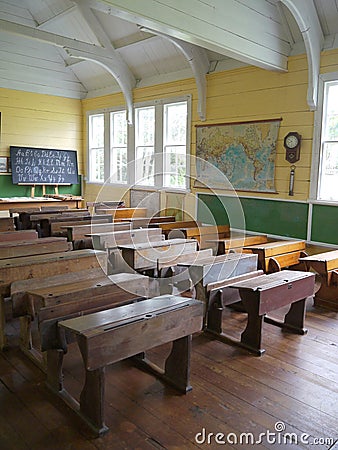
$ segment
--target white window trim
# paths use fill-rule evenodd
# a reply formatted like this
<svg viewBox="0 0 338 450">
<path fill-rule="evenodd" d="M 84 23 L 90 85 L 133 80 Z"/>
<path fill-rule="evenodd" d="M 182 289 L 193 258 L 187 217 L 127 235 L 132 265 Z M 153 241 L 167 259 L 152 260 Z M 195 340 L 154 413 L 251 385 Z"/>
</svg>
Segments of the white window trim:
<svg viewBox="0 0 338 450">
<path fill-rule="evenodd" d="M 321 141 L 322 125 L 323 113 L 324 91 L 325 82 L 334 81 L 338 81 L 338 72 L 332 72 L 330 73 L 322 74 L 319 76 L 318 93 L 318 107 L 314 115 L 314 128 L 312 152 L 312 157 L 310 183 L 310 188 L 309 203 L 317 204 L 332 205 L 336 206 L 338 202 L 326 201 L 317 199 L 321 153 Z"/>
<path fill-rule="evenodd" d="M 110 178 L 110 144 L 109 127 L 106 126 L 109 119 L 109 113 L 124 110 L 126 110 L 125 105 L 89 111 L 86 114 L 87 138 L 87 175 L 86 183 L 100 185 L 106 184 L 110 186 L 125 188 L 131 188 L 137 186 L 137 189 L 150 189 L 168 192 L 190 192 L 190 162 L 191 140 L 191 110 L 192 96 L 190 94 L 178 97 L 172 97 L 136 103 L 134 104 L 133 115 L 135 108 L 153 106 L 160 104 L 166 104 L 187 101 L 187 151 L 186 155 L 187 159 L 186 170 L 186 187 L 174 188 L 176 187 L 163 186 L 163 175 L 155 176 L 155 185 L 135 185 L 135 167 L 133 167 L 135 143 L 135 134 L 133 130 L 134 125 L 128 126 L 128 143 L 127 147 L 128 157 L 128 166 L 133 168 L 128 172 L 128 183 L 123 183 L 88 181 L 90 163 L 88 147 L 89 139 L 89 116 L 96 114 L 105 113 L 105 128 L 105 140 L 109 145 L 105 145 L 104 151 L 105 165 L 104 176 L 106 181 Z M 156 120 L 155 125 L 156 129 L 162 127 L 159 135 L 163 140 L 163 119 L 161 116 L 161 120 Z M 159 151 L 158 142 L 155 142 L 155 153 L 159 154 L 163 152 L 163 146 L 161 142 L 162 152 Z M 163 159 L 161 168 L 163 173 Z M 155 112 L 156 115 L 156 107 Z"/>
</svg>

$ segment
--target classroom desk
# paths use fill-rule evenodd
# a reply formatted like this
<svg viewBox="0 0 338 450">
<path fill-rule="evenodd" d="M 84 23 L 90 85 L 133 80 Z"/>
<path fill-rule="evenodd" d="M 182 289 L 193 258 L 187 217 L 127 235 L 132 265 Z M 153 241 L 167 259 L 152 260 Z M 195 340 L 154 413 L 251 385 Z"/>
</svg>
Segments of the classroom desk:
<svg viewBox="0 0 338 450">
<path fill-rule="evenodd" d="M 328 309 L 332 311 L 338 311 L 338 250 L 335 250 L 300 258 L 300 260 L 305 263 L 307 270 L 313 269 L 320 277 L 321 286 L 314 296 L 314 304 L 316 307 L 320 307 Z"/>
<path fill-rule="evenodd" d="M 177 267 L 186 267 L 189 271 L 190 278 L 196 290 L 196 298 L 204 303 L 205 307 L 205 312 L 207 311 L 208 299 L 207 285 L 210 283 L 225 279 L 242 275 L 257 270 L 257 255 L 252 254 L 248 254 L 228 253 L 230 254 L 221 255 L 213 257 L 209 257 L 192 263 L 179 263 Z"/>
<path fill-rule="evenodd" d="M 161 296 L 130 305 L 122 306 L 109 310 L 74 319 L 59 322 L 60 331 L 70 332 L 76 336 L 82 357 L 85 371 L 85 382 L 80 397 L 80 405 L 65 389 L 61 378 L 61 383 L 51 383 L 47 383 L 55 393 L 69 405 L 73 404 L 73 408 L 98 436 L 106 433 L 108 429 L 104 422 L 104 404 L 105 367 L 126 358 L 134 357 L 134 361 L 143 368 L 148 370 L 184 394 L 192 389 L 189 382 L 190 370 L 191 338 L 192 334 L 200 331 L 202 323 L 202 305 L 195 300 L 174 296 Z M 146 357 L 147 350 L 172 341 L 172 349 L 164 364 L 164 369 L 158 367 Z"/>
<path fill-rule="evenodd" d="M 41 352 L 53 349 L 61 349 L 66 350 L 66 341 L 60 341 L 57 330 L 57 321 L 80 316 L 125 304 L 148 297 L 149 287 L 149 278 L 142 275 L 124 273 L 108 276 L 100 269 L 95 268 L 84 271 L 65 274 L 48 278 L 38 278 L 21 282 L 13 283 L 11 290 L 13 297 L 13 316 L 21 318 L 21 350 L 43 369 L 45 369 Z M 37 320 L 39 325 L 39 333 L 40 339 L 39 346 L 32 346 L 31 325 L 31 320 Z"/>
<path fill-rule="evenodd" d="M 299 258 L 306 256 L 305 249 L 306 248 L 305 241 L 299 240 L 281 240 L 255 245 L 250 245 L 245 248 L 258 255 L 258 268 L 263 270 L 268 273 L 279 271 L 282 268 L 292 266 L 296 267 L 299 263 Z M 297 268 L 302 269 L 302 264 Z"/>
<path fill-rule="evenodd" d="M 139 207 L 132 208 L 128 208 L 122 207 L 124 208 L 105 208 L 99 209 L 99 212 L 103 214 L 108 214 L 113 216 L 113 220 L 120 220 L 124 218 L 142 217 L 146 217 L 147 213 L 147 208 L 137 208 Z"/>
<path fill-rule="evenodd" d="M 26 257 L 19 257 L 0 260 L 0 350 L 4 348 L 6 344 L 5 327 L 5 308 L 4 299 L 10 295 L 10 287 L 12 282 L 32 278 L 38 278 L 88 269 L 103 266 L 106 270 L 107 258 L 105 252 L 91 250 L 82 250 L 42 254 Z"/>
<path fill-rule="evenodd" d="M 21 208 L 35 206 L 54 206 L 59 204 L 62 205 L 66 205 L 70 208 L 80 208 L 82 204 L 82 199 L 66 199 L 62 200 L 58 199 L 41 197 L 19 197 L 5 198 L 1 197 L 0 200 L 0 211 L 8 210 L 11 208 Z"/>
<path fill-rule="evenodd" d="M 235 251 L 239 251 L 245 247 L 260 244 L 267 243 L 267 235 L 252 235 L 248 236 L 229 238 L 208 240 L 209 243 L 217 245 L 217 255 L 224 254 L 231 250 Z"/>
<path fill-rule="evenodd" d="M 0 260 L 3 259 L 14 258 L 26 256 L 46 254 L 51 253 L 62 252 L 72 250 L 72 244 L 67 242 L 67 238 L 57 237 L 49 237 L 45 238 L 31 240 L 11 241 L 6 241 L 0 242 Z"/>
<path fill-rule="evenodd" d="M 298 334 L 304 335 L 307 331 L 304 326 L 306 298 L 313 295 L 315 278 L 313 273 L 298 271 L 283 270 L 272 274 L 249 273 L 244 277 L 233 278 L 216 284 L 217 288 L 210 290 L 207 320 L 206 332 L 211 334 L 214 338 L 226 343 L 231 343 L 242 347 L 259 356 L 265 351 L 262 347 L 262 324 L 263 320 L 268 323 Z M 232 304 L 238 300 L 238 294 L 242 302 L 243 312 L 248 313 L 246 327 L 242 333 L 239 341 L 222 332 L 222 315 L 223 307 Z M 285 314 L 283 323 L 265 315 L 285 306 L 289 306 L 289 311 Z"/>
<path fill-rule="evenodd" d="M 128 244 L 119 244 L 117 248 L 121 250 L 124 261 L 134 270 L 142 270 L 157 269 L 157 260 L 162 257 L 175 259 L 176 257 L 185 253 L 190 253 L 196 251 L 198 242 L 190 239 L 169 239 L 160 241 Z"/>
</svg>

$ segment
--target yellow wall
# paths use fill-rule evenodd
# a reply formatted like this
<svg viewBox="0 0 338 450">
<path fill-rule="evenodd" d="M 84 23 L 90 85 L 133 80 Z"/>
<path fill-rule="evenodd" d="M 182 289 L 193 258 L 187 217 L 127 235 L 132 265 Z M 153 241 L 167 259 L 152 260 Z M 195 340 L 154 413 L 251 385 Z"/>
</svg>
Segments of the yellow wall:
<svg viewBox="0 0 338 450">
<path fill-rule="evenodd" d="M 0 89 L 1 134 L 0 141 L 0 156 L 9 156 L 9 149 L 10 145 L 17 146 L 46 147 L 51 148 L 75 150 L 78 152 L 79 169 L 79 173 L 84 173 L 83 156 L 83 152 L 82 109 L 80 100 L 76 100 L 53 96 L 5 89 Z"/>
<path fill-rule="evenodd" d="M 193 78 L 134 90 L 134 102 L 140 102 L 160 98 L 174 97 L 191 94 L 192 100 L 191 154 L 195 154 L 196 146 L 196 134 L 195 125 L 278 118 L 282 118 L 277 147 L 276 172 L 275 177 L 278 194 L 239 193 L 239 194 L 273 198 L 290 199 L 288 195 L 289 172 L 290 166 L 285 160 L 283 138 L 290 131 L 298 131 L 302 136 L 301 160 L 297 163 L 293 200 L 307 200 L 309 191 L 314 113 L 310 111 L 306 102 L 307 90 L 307 60 L 305 55 L 289 57 L 289 73 L 277 73 L 251 67 L 207 75 L 207 122 L 201 122 L 197 114 L 197 89 Z M 86 112 L 109 107 L 125 105 L 123 95 L 119 93 L 82 101 L 51 96 L 4 89 L 0 89 L 1 134 L 0 147 L 0 156 L 9 156 L 9 145 L 21 145 L 78 150 L 79 172 L 86 173 Z M 338 71 L 338 50 L 323 52 L 321 60 L 321 73 Z M 95 200 L 102 186 L 89 183 L 85 188 L 85 198 L 89 201 Z M 124 195 L 124 189 L 106 188 L 103 197 L 117 199 Z M 190 213 L 194 213 L 195 203 L 194 195 L 196 191 L 192 186 L 192 195 L 188 196 L 185 202 L 185 207 Z"/>
<path fill-rule="evenodd" d="M 277 146 L 276 168 L 275 177 L 277 194 L 238 192 L 239 195 L 272 198 L 288 199 L 290 165 L 285 159 L 285 150 L 283 144 L 284 136 L 290 131 L 298 131 L 302 136 L 301 157 L 296 166 L 296 170 L 293 200 L 307 200 L 309 194 L 314 112 L 310 111 L 307 102 L 308 70 L 306 54 L 289 58 L 288 73 L 280 73 L 263 70 L 255 67 L 249 67 L 217 73 L 209 74 L 207 78 L 207 122 L 201 122 L 197 114 L 197 92 L 194 79 L 190 79 L 134 90 L 134 101 L 139 102 L 159 98 L 174 97 L 186 94 L 192 94 L 191 154 L 196 154 L 196 134 L 195 125 L 267 119 L 282 118 Z M 84 124 L 86 130 L 85 112 L 107 107 L 124 105 L 124 100 L 121 94 L 116 94 L 93 99 L 83 100 Z M 338 71 L 338 49 L 322 53 L 321 73 Z M 97 186 L 88 184 L 85 194 L 93 200 L 98 191 Z M 118 196 L 120 191 L 112 189 L 105 191 Z M 194 199 L 188 199 L 189 209 L 194 208 Z M 196 189 L 192 188 L 193 194 Z"/>
</svg>

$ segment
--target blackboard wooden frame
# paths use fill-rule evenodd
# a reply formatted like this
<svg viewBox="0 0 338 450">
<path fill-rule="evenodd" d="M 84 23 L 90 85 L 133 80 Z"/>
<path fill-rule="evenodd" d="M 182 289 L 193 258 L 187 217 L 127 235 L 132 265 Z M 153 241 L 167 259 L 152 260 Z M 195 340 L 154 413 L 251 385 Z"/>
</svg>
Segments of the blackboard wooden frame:
<svg viewBox="0 0 338 450">
<path fill-rule="evenodd" d="M 77 152 L 74 150 L 65 150 L 45 148 L 40 148 L 20 146 L 10 146 L 10 157 L 12 173 L 12 183 L 21 185 L 52 185 L 56 186 L 78 184 L 78 173 Z"/>
</svg>

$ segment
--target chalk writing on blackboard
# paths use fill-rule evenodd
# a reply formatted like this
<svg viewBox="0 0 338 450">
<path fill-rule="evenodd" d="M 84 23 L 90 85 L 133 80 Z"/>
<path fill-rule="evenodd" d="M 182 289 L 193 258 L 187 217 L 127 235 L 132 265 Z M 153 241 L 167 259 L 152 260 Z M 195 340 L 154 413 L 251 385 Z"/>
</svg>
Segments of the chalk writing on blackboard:
<svg viewBox="0 0 338 450">
<path fill-rule="evenodd" d="M 54 185 L 71 184 L 79 184 L 78 178 L 77 155 L 76 151 L 68 150 L 60 150 L 10 146 L 10 152 L 12 175 L 12 182 L 15 184 L 40 184 L 45 185 L 50 184 Z"/>
</svg>

